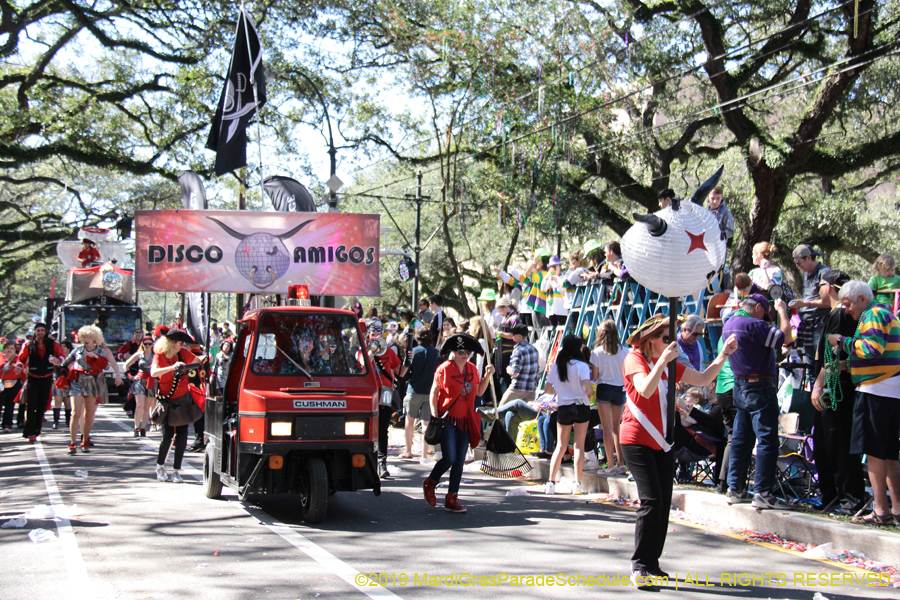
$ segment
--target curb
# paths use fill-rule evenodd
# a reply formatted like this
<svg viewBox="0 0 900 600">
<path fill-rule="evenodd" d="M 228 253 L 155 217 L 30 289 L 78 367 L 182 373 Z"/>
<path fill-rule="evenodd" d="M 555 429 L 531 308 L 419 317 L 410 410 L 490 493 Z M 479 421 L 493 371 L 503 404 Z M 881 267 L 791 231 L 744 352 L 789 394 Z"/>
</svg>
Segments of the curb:
<svg viewBox="0 0 900 600">
<path fill-rule="evenodd" d="M 732 528 L 773 533 L 784 539 L 820 545 L 831 542 L 836 552 L 847 551 L 861 551 L 868 559 L 900 568 L 900 535 L 889 531 L 881 531 L 860 525 L 830 520 L 823 517 L 786 511 L 758 510 L 749 505 L 728 505 L 723 495 L 699 490 L 681 488 L 676 485 L 673 491 L 672 506 L 688 514 Z M 599 476 L 592 472 L 583 472 L 582 485 L 584 491 L 611 493 L 634 501 L 638 500 L 636 484 L 624 477 L 610 478 Z M 531 475 L 534 480 L 546 480 L 549 475 L 549 460 L 526 457 L 533 469 Z M 561 475 L 574 480 L 574 469 L 570 462 L 562 465 Z M 475 450 L 477 461 L 483 456 L 483 449 Z"/>
</svg>

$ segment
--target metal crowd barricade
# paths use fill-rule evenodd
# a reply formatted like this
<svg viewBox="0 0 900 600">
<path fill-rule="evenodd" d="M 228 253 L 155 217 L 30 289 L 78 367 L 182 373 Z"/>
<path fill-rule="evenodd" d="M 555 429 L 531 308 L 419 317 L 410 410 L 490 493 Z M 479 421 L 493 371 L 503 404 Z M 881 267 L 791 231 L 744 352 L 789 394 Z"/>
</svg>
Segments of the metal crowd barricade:
<svg viewBox="0 0 900 600">
<path fill-rule="evenodd" d="M 571 309 L 564 326 L 545 328 L 539 335 L 539 339 L 547 338 L 550 342 L 547 362 L 539 380 L 539 388 L 543 387 L 549 367 L 553 362 L 562 337 L 569 334 L 582 335 L 590 349 L 595 344 L 597 327 L 604 320 L 611 319 L 615 322 L 620 338 L 624 342 L 630 334 L 652 316 L 659 313 L 669 316 L 669 300 L 630 280 L 616 279 L 609 281 L 593 281 L 577 288 Z M 705 315 L 706 290 L 702 289 L 695 295 L 689 296 L 681 300 L 681 314 Z M 706 360 L 709 356 L 705 341 L 700 341 L 702 360 Z"/>
</svg>

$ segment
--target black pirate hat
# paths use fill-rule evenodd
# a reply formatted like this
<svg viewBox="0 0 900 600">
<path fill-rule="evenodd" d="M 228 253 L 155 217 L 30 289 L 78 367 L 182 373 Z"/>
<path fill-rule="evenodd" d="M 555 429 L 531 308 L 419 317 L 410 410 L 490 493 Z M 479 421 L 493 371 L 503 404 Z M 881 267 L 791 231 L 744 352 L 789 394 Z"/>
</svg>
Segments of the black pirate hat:
<svg viewBox="0 0 900 600">
<path fill-rule="evenodd" d="M 483 355 L 484 351 L 481 345 L 474 337 L 467 333 L 456 333 L 447 338 L 442 345 L 439 354 L 446 355 L 455 350 L 466 350 Z"/>
<path fill-rule="evenodd" d="M 188 334 L 184 331 L 179 329 L 172 329 L 165 333 L 165 337 L 174 342 L 180 341 L 186 344 L 193 344 L 194 342 L 193 338 Z"/>
</svg>

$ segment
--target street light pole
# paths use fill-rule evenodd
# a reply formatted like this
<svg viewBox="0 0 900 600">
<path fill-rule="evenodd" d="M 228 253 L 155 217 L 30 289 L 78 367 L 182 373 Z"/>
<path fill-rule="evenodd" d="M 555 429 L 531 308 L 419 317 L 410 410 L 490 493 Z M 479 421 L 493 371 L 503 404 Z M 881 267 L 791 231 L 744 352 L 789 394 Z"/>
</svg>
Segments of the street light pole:
<svg viewBox="0 0 900 600">
<path fill-rule="evenodd" d="M 421 171 L 418 171 L 417 176 L 416 207 L 416 218 L 415 241 L 415 273 L 413 289 L 412 308 L 414 313 L 418 307 L 419 281 L 419 266 L 421 247 L 421 214 L 423 197 L 422 196 L 422 179 L 423 175 Z"/>
<path fill-rule="evenodd" d="M 336 149 L 334 144 L 332 128 L 328 111 L 324 98 L 315 83 L 306 75 L 298 70 L 293 72 L 301 77 L 312 86 L 323 108 L 328 131 L 329 141 L 329 148 L 328 152 L 330 157 L 330 177 L 333 178 L 336 174 Z M 335 209 L 337 204 L 337 196 L 335 190 L 330 190 L 328 203 L 330 209 Z"/>
</svg>

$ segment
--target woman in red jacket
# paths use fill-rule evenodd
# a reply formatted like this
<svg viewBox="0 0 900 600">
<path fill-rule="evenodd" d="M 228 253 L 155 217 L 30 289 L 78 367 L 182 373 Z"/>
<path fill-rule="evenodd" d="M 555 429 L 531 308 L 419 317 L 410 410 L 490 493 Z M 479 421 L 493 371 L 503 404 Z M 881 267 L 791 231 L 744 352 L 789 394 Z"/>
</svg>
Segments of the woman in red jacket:
<svg viewBox="0 0 900 600">
<path fill-rule="evenodd" d="M 189 391 L 187 374 L 183 372 L 185 365 L 199 362 L 198 358 L 186 348 L 185 344 L 193 344 L 193 339 L 184 331 L 172 328 L 157 340 L 153 348 L 154 354 L 149 376 L 158 379 L 158 398 L 167 398 L 170 403 L 192 402 Z M 158 481 L 169 481 L 169 477 L 163 466 L 174 436 L 175 441 L 174 470 L 170 480 L 175 483 L 184 482 L 179 472 L 181 468 L 187 440 L 188 424 L 173 426 L 165 422 L 157 459 L 156 472 Z M 177 387 L 173 390 L 177 375 Z"/>
<path fill-rule="evenodd" d="M 21 391 L 23 383 L 27 378 L 27 370 L 17 373 L 15 368 L 17 348 L 15 341 L 8 341 L 3 344 L 3 353 L 0 357 L 0 381 L 2 381 L 2 390 L 0 390 L 0 407 L 3 411 L 2 422 L 2 433 L 10 433 L 13 425 L 13 418 L 16 407 L 15 401 Z"/>
<path fill-rule="evenodd" d="M 436 506 L 435 491 L 440 478 L 446 471 L 450 470 L 449 484 L 444 507 L 448 512 L 464 513 L 467 509 L 458 503 L 458 493 L 464 466 L 467 448 L 477 446 L 481 436 L 481 419 L 474 411 L 474 398 L 484 394 L 494 371 L 493 366 L 486 367 L 484 379 L 480 380 L 477 367 L 468 360 L 473 352 L 480 353 L 484 352 L 479 342 L 469 334 L 459 333 L 448 337 L 441 347 L 441 354 L 450 354 L 450 358 L 436 369 L 430 397 L 431 415 L 444 418 L 441 442 L 442 457 L 435 465 L 431 473 L 423 482 L 424 497 L 431 506 Z"/>
<path fill-rule="evenodd" d="M 70 427 L 70 435 L 69 454 L 76 454 L 76 441 L 79 425 L 82 421 L 82 449 L 84 453 L 90 452 L 90 434 L 99 402 L 100 390 L 97 377 L 109 363 L 102 347 L 105 340 L 100 329 L 91 324 L 78 329 L 78 338 L 82 345 L 72 350 L 60 366 L 69 368 L 69 388 L 73 411 Z"/>
</svg>

